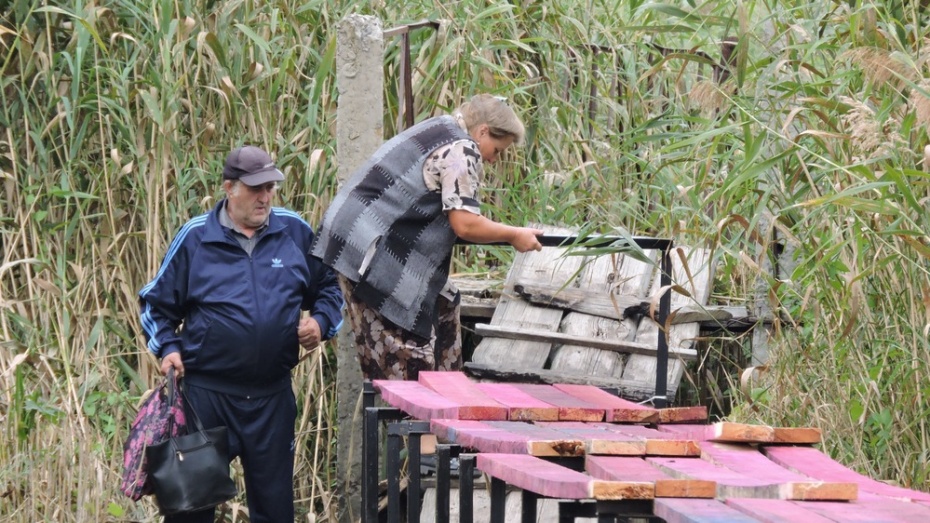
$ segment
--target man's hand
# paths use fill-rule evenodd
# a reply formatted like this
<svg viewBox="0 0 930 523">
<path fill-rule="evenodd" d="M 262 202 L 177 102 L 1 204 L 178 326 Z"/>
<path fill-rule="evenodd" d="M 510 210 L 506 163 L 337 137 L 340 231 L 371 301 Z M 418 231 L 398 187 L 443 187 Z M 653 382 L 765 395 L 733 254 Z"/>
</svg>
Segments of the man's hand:
<svg viewBox="0 0 930 523">
<path fill-rule="evenodd" d="M 315 348 L 320 344 L 322 337 L 321 329 L 317 321 L 312 316 L 308 316 L 300 320 L 297 330 L 299 342 L 302 347 L 308 350 L 311 350 Z"/>
<path fill-rule="evenodd" d="M 161 364 L 161 371 L 163 375 L 167 375 L 172 366 L 176 371 L 177 377 L 183 376 L 184 372 L 184 368 L 180 353 L 176 352 L 173 352 L 164 357 Z"/>
</svg>

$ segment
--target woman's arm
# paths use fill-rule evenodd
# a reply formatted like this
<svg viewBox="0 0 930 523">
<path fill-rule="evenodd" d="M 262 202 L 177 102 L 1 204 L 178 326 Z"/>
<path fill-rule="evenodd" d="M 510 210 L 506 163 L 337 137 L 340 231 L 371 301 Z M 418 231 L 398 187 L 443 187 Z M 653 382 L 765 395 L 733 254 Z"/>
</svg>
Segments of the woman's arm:
<svg viewBox="0 0 930 523">
<path fill-rule="evenodd" d="M 545 233 L 541 229 L 511 226 L 496 222 L 480 215 L 468 211 L 455 209 L 447 212 L 452 229 L 458 237 L 464 240 L 476 243 L 507 242 L 522 253 L 532 250 L 539 250 L 543 247 L 536 237 Z"/>
</svg>

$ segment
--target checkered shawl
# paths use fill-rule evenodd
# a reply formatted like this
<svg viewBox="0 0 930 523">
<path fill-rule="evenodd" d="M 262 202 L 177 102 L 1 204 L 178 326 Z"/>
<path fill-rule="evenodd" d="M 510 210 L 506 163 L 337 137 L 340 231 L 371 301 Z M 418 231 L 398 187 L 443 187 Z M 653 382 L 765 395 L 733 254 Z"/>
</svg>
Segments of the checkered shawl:
<svg viewBox="0 0 930 523">
<path fill-rule="evenodd" d="M 311 253 L 356 284 L 355 295 L 396 325 L 428 339 L 436 316 L 435 302 L 448 278 L 452 250 L 456 237 L 442 208 L 440 191 L 428 191 L 423 178 L 423 163 L 432 151 L 455 140 L 470 139 L 451 116 L 440 116 L 424 121 L 399 134 L 381 146 L 367 163 L 361 167 L 339 191 L 325 214 Z M 358 272 L 372 244 L 378 244 L 364 275 Z"/>
</svg>

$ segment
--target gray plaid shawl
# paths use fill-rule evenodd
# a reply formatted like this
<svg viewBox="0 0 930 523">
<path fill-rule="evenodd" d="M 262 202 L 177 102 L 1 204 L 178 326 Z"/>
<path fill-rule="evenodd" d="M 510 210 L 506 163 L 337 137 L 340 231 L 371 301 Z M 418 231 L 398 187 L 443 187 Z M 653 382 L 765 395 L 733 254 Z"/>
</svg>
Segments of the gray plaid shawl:
<svg viewBox="0 0 930 523">
<path fill-rule="evenodd" d="M 425 338 L 430 337 L 436 314 L 435 302 L 448 278 L 452 250 L 456 237 L 442 208 L 440 191 L 428 191 L 423 178 L 423 165 L 429 154 L 442 145 L 469 138 L 451 116 L 440 116 L 422 122 L 399 134 L 381 146 L 338 192 L 324 216 L 311 253 L 355 283 L 355 295 L 396 325 Z M 360 267 L 373 244 L 377 245 L 365 272 L 360 274 Z"/>
</svg>

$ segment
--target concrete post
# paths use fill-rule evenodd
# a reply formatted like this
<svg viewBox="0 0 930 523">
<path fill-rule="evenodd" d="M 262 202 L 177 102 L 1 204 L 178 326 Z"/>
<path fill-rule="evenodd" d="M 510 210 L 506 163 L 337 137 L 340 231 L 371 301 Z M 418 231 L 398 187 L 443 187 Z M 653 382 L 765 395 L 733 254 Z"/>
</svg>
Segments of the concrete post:
<svg viewBox="0 0 930 523">
<path fill-rule="evenodd" d="M 340 186 L 383 142 L 383 31 L 381 21 L 376 17 L 351 14 L 338 24 L 336 59 L 337 88 L 339 95 L 337 109 L 337 152 L 338 174 Z M 360 496 L 362 433 L 361 391 L 363 379 L 357 358 L 354 339 L 346 321 L 337 338 L 337 406 L 338 425 L 337 448 L 337 483 L 336 494 L 340 496 L 338 518 L 340 522 L 349 523 L 359 521 L 361 502 Z"/>
</svg>

